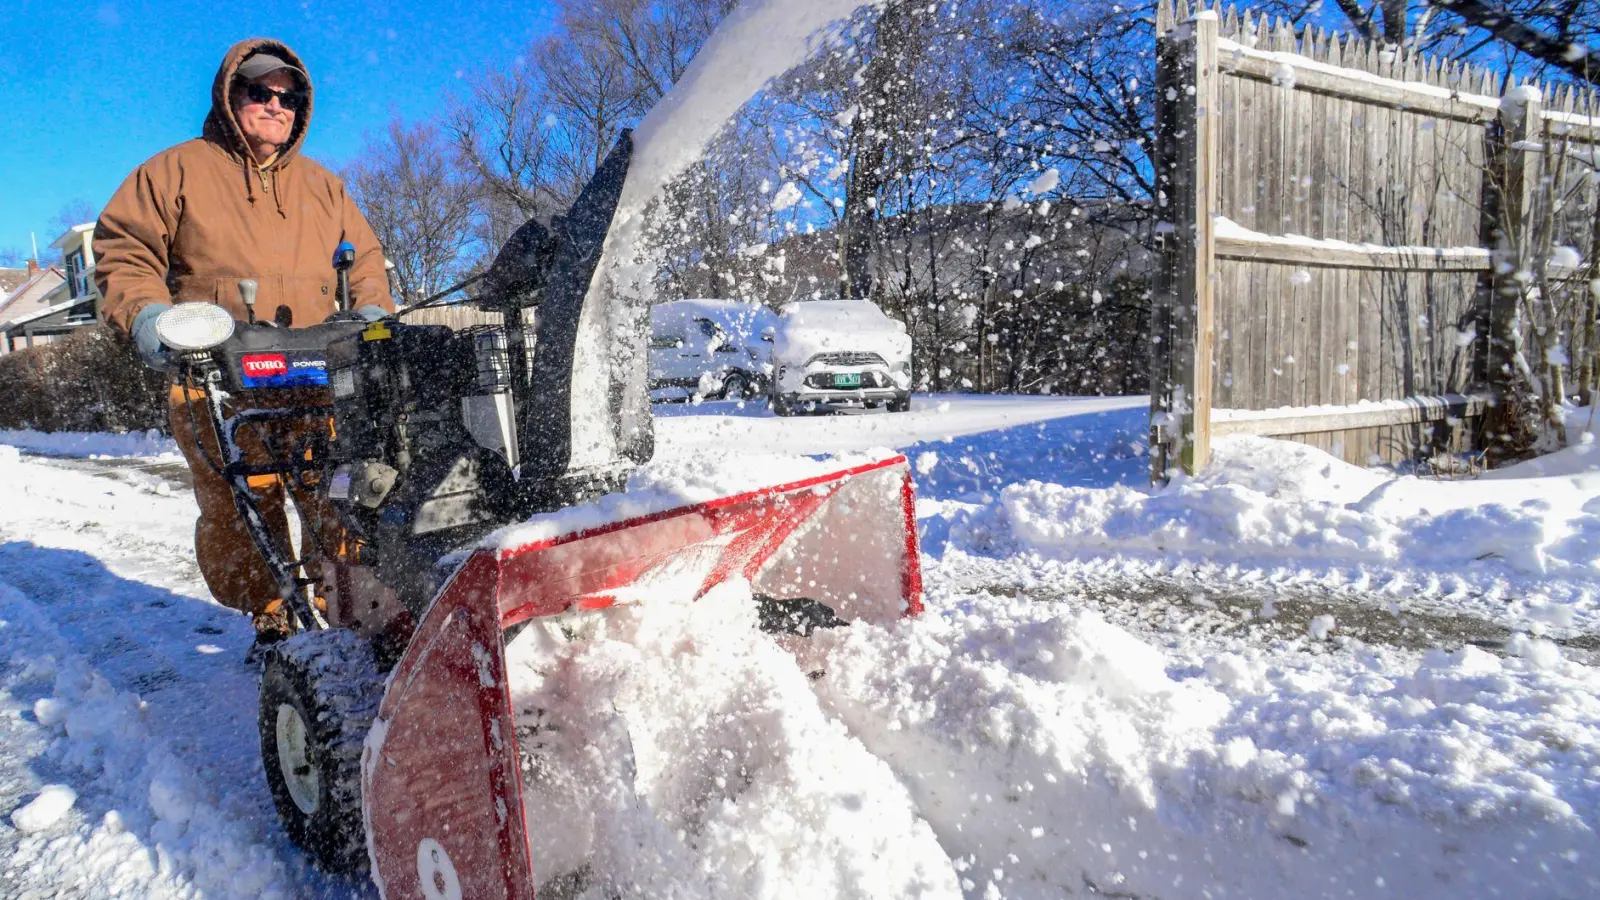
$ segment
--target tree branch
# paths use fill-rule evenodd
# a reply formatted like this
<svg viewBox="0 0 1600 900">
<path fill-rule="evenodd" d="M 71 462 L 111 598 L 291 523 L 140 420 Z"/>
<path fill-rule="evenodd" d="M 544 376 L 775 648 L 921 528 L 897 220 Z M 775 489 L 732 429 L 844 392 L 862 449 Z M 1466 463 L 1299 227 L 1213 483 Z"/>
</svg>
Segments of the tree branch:
<svg viewBox="0 0 1600 900">
<path fill-rule="evenodd" d="M 1489 32 L 1524 53 L 1573 76 L 1600 86 L 1600 70 L 1592 61 L 1596 54 L 1595 49 L 1581 44 L 1565 42 L 1551 37 L 1533 28 L 1509 12 L 1481 0 L 1430 0 L 1433 4 L 1456 15 L 1471 25 Z"/>
</svg>

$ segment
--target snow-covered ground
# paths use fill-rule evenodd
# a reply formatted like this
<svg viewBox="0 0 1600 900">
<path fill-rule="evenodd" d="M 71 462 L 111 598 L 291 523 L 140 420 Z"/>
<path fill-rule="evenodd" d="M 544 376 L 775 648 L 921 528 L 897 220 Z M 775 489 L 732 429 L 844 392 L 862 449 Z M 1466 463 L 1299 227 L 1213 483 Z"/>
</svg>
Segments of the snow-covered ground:
<svg viewBox="0 0 1600 900">
<path fill-rule="evenodd" d="M 595 616 L 580 640 L 513 643 L 514 695 L 538 726 L 545 782 L 529 799 L 572 826 L 533 848 L 543 878 L 578 871 L 551 894 L 741 897 L 1050 897 L 1095 892 L 1125 897 L 1580 897 L 1600 895 L 1600 675 L 1590 664 L 1600 643 L 1600 477 L 1585 446 L 1494 479 L 1441 483 L 1355 469 L 1306 447 L 1258 439 L 1221 440 L 1210 472 L 1154 492 L 1147 487 L 1143 398 L 917 397 L 911 414 L 773 419 L 760 403 L 659 406 L 657 455 L 665 461 L 902 448 L 916 468 L 928 609 L 919 620 L 776 639 L 757 631 L 747 589 L 730 583 L 691 607 L 641 606 Z M 0 452 L 0 897 L 64 889 L 92 896 L 363 896 L 371 889 L 312 873 L 278 831 L 258 764 L 253 673 L 241 663 L 249 626 L 208 601 L 187 550 L 195 505 L 152 441 L 119 450 L 104 438 L 47 441 L 0 433 L 0 441 L 51 454 L 144 454 L 138 465 Z M 622 729 L 633 770 L 610 770 L 582 748 L 614 742 Z"/>
</svg>

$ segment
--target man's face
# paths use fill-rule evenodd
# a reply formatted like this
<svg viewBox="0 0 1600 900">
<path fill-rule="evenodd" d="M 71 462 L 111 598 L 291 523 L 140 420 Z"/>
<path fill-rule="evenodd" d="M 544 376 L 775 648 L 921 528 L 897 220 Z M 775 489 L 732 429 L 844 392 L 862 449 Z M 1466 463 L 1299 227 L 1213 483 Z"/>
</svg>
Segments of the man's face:
<svg viewBox="0 0 1600 900">
<path fill-rule="evenodd" d="M 294 127 L 296 112 L 283 107 L 281 99 L 275 95 L 266 103 L 254 102 L 240 85 L 232 92 L 232 103 L 235 116 L 246 139 L 252 146 L 269 145 L 275 148 L 287 143 Z M 255 79 L 253 83 L 278 91 L 298 90 L 298 82 L 289 72 L 280 70 Z"/>
</svg>

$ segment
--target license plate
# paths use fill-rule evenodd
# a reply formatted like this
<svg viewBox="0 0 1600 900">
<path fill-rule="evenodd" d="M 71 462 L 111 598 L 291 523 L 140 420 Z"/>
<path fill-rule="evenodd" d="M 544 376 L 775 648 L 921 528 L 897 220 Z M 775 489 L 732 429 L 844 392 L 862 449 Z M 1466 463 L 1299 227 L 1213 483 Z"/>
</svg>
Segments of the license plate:
<svg viewBox="0 0 1600 900">
<path fill-rule="evenodd" d="M 861 377 L 860 373 L 836 373 L 833 377 L 834 386 L 841 388 L 859 388 L 861 385 Z"/>
</svg>

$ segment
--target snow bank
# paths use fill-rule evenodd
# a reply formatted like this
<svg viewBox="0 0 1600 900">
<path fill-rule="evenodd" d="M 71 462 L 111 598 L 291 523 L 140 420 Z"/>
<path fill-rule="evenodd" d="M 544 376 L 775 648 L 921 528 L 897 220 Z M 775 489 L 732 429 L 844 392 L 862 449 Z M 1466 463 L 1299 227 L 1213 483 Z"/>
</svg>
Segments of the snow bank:
<svg viewBox="0 0 1600 900">
<path fill-rule="evenodd" d="M 1023 598 L 986 597 L 938 607 L 922 619 L 889 629 L 851 627 L 818 637 L 804 667 L 827 670 L 813 685 L 824 703 L 874 755 L 890 763 L 962 873 L 968 897 L 1050 898 L 1085 889 L 1128 896 L 1336 897 L 1506 893 L 1527 896 L 1581 896 L 1600 889 L 1595 829 L 1600 790 L 1591 773 L 1600 761 L 1600 674 L 1541 650 L 1503 661 L 1470 647 L 1455 654 L 1386 652 L 1333 662 L 1325 655 L 1201 654 L 1181 665 L 1097 616 Z"/>
<path fill-rule="evenodd" d="M 561 822 L 561 829 L 534 828 L 530 836 L 533 865 L 541 880 L 581 870 L 598 895 L 751 898 L 960 897 L 952 865 L 889 767 L 820 711 L 805 674 L 775 641 L 756 630 L 756 613 L 747 584 L 723 585 L 691 605 L 658 604 L 613 611 L 587 620 L 602 629 L 588 640 L 554 640 L 559 631 L 537 626 L 511 645 L 507 656 L 521 744 L 528 760 L 525 801 L 529 823 Z"/>
<path fill-rule="evenodd" d="M 209 896 L 287 898 L 298 894 L 286 884 L 288 869 L 273 848 L 251 839 L 248 824 L 227 817 L 222 799 L 209 794 L 199 775 L 186 767 L 161 736 L 166 724 L 149 721 L 141 698 L 113 686 L 69 646 L 23 594 L 0 581 L 0 652 L 14 673 L 2 686 L 11 693 L 48 684 L 49 695 L 34 703 L 38 726 L 48 730 L 50 743 L 42 759 L 66 784 L 47 785 L 35 800 L 11 814 L 12 823 L 25 834 L 6 866 L 7 877 L 65 886 L 86 896 L 196 897 Z"/>
<path fill-rule="evenodd" d="M 1003 488 L 996 516 L 1021 546 L 1050 555 L 1113 550 L 1254 561 L 1290 560 L 1328 564 L 1377 564 L 1449 571 L 1485 569 L 1590 580 L 1600 576 L 1600 473 L 1476 482 L 1447 482 L 1389 475 L 1354 467 L 1309 446 L 1260 438 L 1230 437 L 1215 442 L 1213 464 L 1200 478 L 1182 479 L 1159 491 L 1123 486 L 1077 488 L 1032 480 Z"/>
<path fill-rule="evenodd" d="M 1317 897 L 1435 895 L 1589 896 L 1600 889 L 1595 815 L 1600 806 L 1600 672 L 1564 659 L 1554 644 L 1520 637 L 1505 660 L 1470 647 L 1455 653 L 1378 650 L 1339 655 L 1254 648 L 1227 653 L 1161 651 L 1091 612 L 1025 598 L 939 596 L 922 618 L 884 627 L 856 624 L 801 640 L 760 634 L 747 586 L 730 583 L 692 605 L 646 604 L 526 632 L 507 650 L 530 823 L 563 823 L 529 835 L 540 881 L 570 875 L 596 893 L 693 897 L 888 897 L 1053 898 L 1081 892 L 1142 896 Z"/>
<path fill-rule="evenodd" d="M 49 455 L 92 458 L 111 457 L 164 457 L 181 458 L 175 440 L 155 430 L 117 434 L 102 432 L 40 432 L 31 430 L 0 430 L 0 445 Z"/>
</svg>

